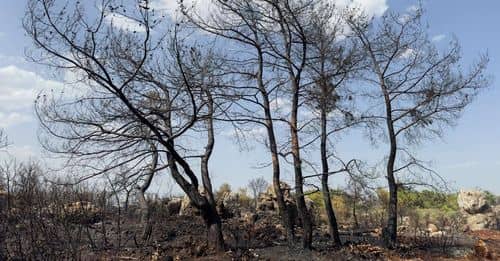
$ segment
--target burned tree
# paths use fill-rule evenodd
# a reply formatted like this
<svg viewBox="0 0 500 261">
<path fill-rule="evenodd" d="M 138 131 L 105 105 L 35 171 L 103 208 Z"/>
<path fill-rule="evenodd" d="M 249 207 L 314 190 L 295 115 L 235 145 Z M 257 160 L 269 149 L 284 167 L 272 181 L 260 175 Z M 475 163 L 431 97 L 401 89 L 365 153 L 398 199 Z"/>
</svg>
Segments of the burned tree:
<svg viewBox="0 0 500 261">
<path fill-rule="evenodd" d="M 148 0 L 123 5 L 118 1 L 105 1 L 96 9 L 79 2 L 72 3 L 65 1 L 44 0 L 40 1 L 29 1 L 24 23 L 25 30 L 34 43 L 34 50 L 29 54 L 33 60 L 66 73 L 70 72 L 77 76 L 77 84 L 68 85 L 70 95 L 44 93 L 38 97 L 36 107 L 40 122 L 47 137 L 56 138 L 56 142 L 43 141 L 45 148 L 56 154 L 67 156 L 73 166 L 84 167 L 92 173 L 84 178 L 90 178 L 122 166 L 128 166 L 130 177 L 137 177 L 148 163 L 147 159 L 157 151 L 164 164 L 157 169 L 169 167 L 173 178 L 200 211 L 208 229 L 208 242 L 218 250 L 224 250 L 220 219 L 209 197 L 205 197 L 199 190 L 199 181 L 180 142 L 204 116 L 206 104 L 200 80 L 190 73 L 192 63 L 188 64 L 185 59 L 190 58 L 188 49 L 183 45 L 186 38 L 179 38 L 179 27 L 168 26 L 164 20 L 149 7 Z M 134 26 L 126 29 L 113 23 L 112 16 L 121 16 Z M 158 145 L 157 150 L 152 151 L 149 145 L 150 140 Z M 204 188 L 209 186 L 210 179 L 202 178 Z M 156 31 L 163 26 L 167 28 L 164 33 Z"/>
<path fill-rule="evenodd" d="M 422 21 L 422 10 L 405 14 L 389 13 L 379 21 L 349 22 L 353 32 L 358 38 L 367 58 L 367 69 L 361 78 L 374 88 L 365 90 L 369 93 L 367 102 L 372 118 L 378 119 L 380 133 L 373 129 L 372 134 L 379 133 L 389 144 L 389 152 L 385 162 L 386 174 L 389 190 L 388 216 L 387 225 L 384 230 L 384 240 L 387 246 L 392 247 L 397 243 L 397 212 L 398 188 L 402 185 L 403 173 L 410 177 L 417 171 L 430 172 L 421 160 L 416 159 L 408 146 L 417 144 L 426 139 L 440 136 L 447 126 L 453 125 L 467 106 L 473 99 L 488 83 L 484 73 L 488 58 L 483 56 L 465 72 L 461 69 L 460 45 L 454 39 L 446 51 L 440 51 L 429 39 Z"/>
<path fill-rule="evenodd" d="M 255 211 L 257 208 L 259 195 L 265 191 L 268 185 L 267 181 L 262 177 L 258 177 L 260 178 L 256 178 L 249 181 L 248 186 L 252 192 L 252 193 L 254 200 L 254 205 Z"/>
<path fill-rule="evenodd" d="M 289 208 L 286 204 L 281 187 L 279 149 L 277 133 L 276 120 L 273 110 L 273 99 L 277 94 L 277 89 L 282 84 L 281 79 L 277 79 L 274 70 L 274 65 L 269 62 L 272 58 L 272 48 L 268 43 L 266 34 L 272 21 L 267 18 L 271 3 L 267 1 L 217 1 L 213 1 L 217 10 L 210 17 L 205 18 L 197 14 L 188 8 L 183 7 L 183 13 L 190 23 L 213 36 L 220 37 L 228 42 L 218 44 L 229 44 L 236 48 L 236 52 L 223 55 L 219 57 L 227 62 L 224 68 L 225 74 L 233 79 L 234 85 L 231 91 L 224 94 L 227 98 L 235 101 L 229 112 L 217 120 L 229 121 L 238 124 L 258 126 L 265 128 L 267 139 L 265 143 L 270 152 L 273 177 L 273 187 L 276 194 L 279 211 L 288 241 L 291 243 L 294 237 L 292 219 Z M 245 55 L 241 55 L 241 50 L 245 50 Z"/>
<path fill-rule="evenodd" d="M 152 153 L 151 160 L 149 168 L 147 168 L 145 176 L 143 183 L 136 187 L 137 195 L 141 212 L 141 222 L 143 226 L 142 240 L 149 240 L 152 232 L 152 225 L 150 220 L 151 216 L 150 206 L 147 201 L 146 192 L 150 186 L 157 171 L 159 157 L 158 153 L 157 148 L 153 142 L 149 141 L 151 148 Z"/>
<path fill-rule="evenodd" d="M 304 142 L 302 149 L 306 150 L 309 146 L 313 146 L 313 151 L 317 151 L 315 144 L 319 141 L 320 163 L 321 169 L 319 174 L 306 176 L 306 178 L 320 177 L 321 183 L 321 190 L 329 227 L 330 234 L 336 245 L 341 245 L 337 222 L 331 199 L 329 184 L 329 176 L 344 172 L 348 172 L 355 161 L 345 163 L 334 155 L 333 151 L 335 135 L 342 131 L 346 131 L 362 122 L 362 117 L 355 116 L 355 109 L 352 103 L 356 95 L 348 81 L 353 78 L 360 69 L 363 56 L 357 50 L 357 44 L 353 37 L 345 32 L 345 17 L 353 11 L 346 8 L 342 9 L 328 3 L 318 4 L 318 7 L 311 16 L 311 22 L 314 26 L 308 31 L 309 45 L 309 54 L 310 58 L 307 65 L 307 74 L 312 83 L 306 90 L 306 99 L 305 103 L 313 115 L 308 130 L 311 137 L 309 141 Z M 341 166 L 338 170 L 332 171 L 330 166 L 333 160 Z"/>
</svg>

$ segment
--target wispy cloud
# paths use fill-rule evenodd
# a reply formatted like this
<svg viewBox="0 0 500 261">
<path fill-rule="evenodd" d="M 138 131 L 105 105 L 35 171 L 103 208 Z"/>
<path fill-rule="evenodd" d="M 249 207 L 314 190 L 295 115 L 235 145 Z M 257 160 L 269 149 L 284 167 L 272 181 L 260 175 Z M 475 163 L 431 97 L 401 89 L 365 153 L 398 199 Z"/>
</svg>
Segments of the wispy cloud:
<svg viewBox="0 0 500 261">
<path fill-rule="evenodd" d="M 350 6 L 348 7 L 358 8 L 366 14 L 367 16 L 372 17 L 376 16 L 377 17 L 381 16 L 385 13 L 388 8 L 387 0 L 328 0 L 339 6 L 343 7 Z M 182 3 L 184 7 L 195 12 L 197 14 L 204 18 L 208 17 L 215 12 L 216 9 L 213 4 L 211 0 L 183 0 Z M 173 19 L 180 17 L 179 6 L 179 2 L 176 0 L 154 0 L 151 5 L 154 9 L 158 10 L 165 11 L 170 14 Z"/>
<path fill-rule="evenodd" d="M 400 58 L 407 59 L 413 57 L 416 53 L 416 51 L 414 49 L 408 48 L 406 49 L 402 52 L 401 53 L 399 56 Z"/>
<path fill-rule="evenodd" d="M 19 124 L 32 121 L 32 117 L 29 115 L 25 113 L 15 112 L 0 112 L 0 128 L 5 128 Z"/>
<path fill-rule="evenodd" d="M 25 70 L 13 65 L 4 67 L 0 67 L 0 127 L 7 127 L 32 120 L 31 108 L 38 92 L 42 90 L 57 90 L 63 88 L 63 84 L 59 82 L 45 79 L 39 75 L 33 72 Z"/>
<path fill-rule="evenodd" d="M 119 29 L 121 30 L 133 32 L 145 32 L 146 28 L 140 23 L 132 19 L 120 14 L 114 13 L 108 13 L 105 19 L 110 24 L 114 27 Z"/>
<path fill-rule="evenodd" d="M 185 8 L 194 12 L 203 18 L 206 18 L 211 15 L 214 11 L 214 5 L 211 0 L 183 0 L 182 4 Z M 155 0 L 150 4 L 154 9 L 166 12 L 170 15 L 172 19 L 176 19 L 181 17 L 179 1 L 175 0 Z"/>
<path fill-rule="evenodd" d="M 436 35 L 431 38 L 432 41 L 435 42 L 439 42 L 445 39 L 446 37 L 446 35 L 442 34 L 438 34 L 440 35 Z"/>
<path fill-rule="evenodd" d="M 417 5 L 411 5 L 405 10 L 408 12 L 414 12 L 412 13 L 419 11 L 420 9 L 421 8 Z"/>
<path fill-rule="evenodd" d="M 371 17 L 376 17 L 381 16 L 385 13 L 388 8 L 388 5 L 386 0 L 330 0 L 334 3 L 341 6 L 348 6 L 361 9 L 365 14 Z"/>
</svg>

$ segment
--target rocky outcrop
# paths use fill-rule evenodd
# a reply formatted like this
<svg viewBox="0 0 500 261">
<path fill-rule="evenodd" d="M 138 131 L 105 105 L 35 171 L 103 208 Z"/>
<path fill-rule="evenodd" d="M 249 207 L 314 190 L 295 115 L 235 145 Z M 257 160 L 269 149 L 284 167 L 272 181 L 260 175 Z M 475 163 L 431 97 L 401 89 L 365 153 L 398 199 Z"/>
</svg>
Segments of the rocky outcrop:
<svg viewBox="0 0 500 261">
<path fill-rule="evenodd" d="M 53 204 L 46 207 L 42 209 L 42 213 L 49 216 L 65 220 L 71 223 L 78 224 L 94 224 L 100 222 L 102 219 L 102 210 L 90 202 L 84 201 L 77 201 L 75 202 L 69 203 L 59 206 Z"/>
<path fill-rule="evenodd" d="M 276 211 L 278 210 L 277 199 L 276 194 L 272 185 L 270 185 L 265 192 L 260 194 L 258 198 L 258 200 L 257 209 L 261 211 Z M 295 204 L 295 201 L 292 196 L 290 192 L 291 188 L 287 183 L 283 182 L 281 182 L 280 187 L 283 192 L 284 199 L 286 204 L 289 205 Z"/>
<path fill-rule="evenodd" d="M 186 194 L 182 199 L 180 208 L 179 213 L 179 215 L 194 216 L 200 215 L 200 211 L 193 205 L 190 199 Z M 203 187 L 200 187 L 199 190 L 201 196 L 205 197 L 206 195 L 205 191 Z"/>
<path fill-rule="evenodd" d="M 469 230 L 474 231 L 486 229 L 498 229 L 497 218 L 497 216 L 492 212 L 482 214 L 482 213 L 466 216 L 467 227 Z"/>
<path fill-rule="evenodd" d="M 440 231 L 436 225 L 431 223 L 430 223 L 427 225 L 426 232 L 430 233 L 434 233 Z"/>
<path fill-rule="evenodd" d="M 458 195 L 457 202 L 460 209 L 465 212 L 469 214 L 474 214 L 483 213 L 488 210 L 489 206 L 486 199 L 485 195 L 482 191 L 478 190 L 461 190 Z"/>
<path fill-rule="evenodd" d="M 185 195 L 182 200 L 181 202 L 180 209 L 178 213 L 181 216 L 185 215 L 190 216 L 194 216 L 199 214 L 199 212 L 196 208 L 191 202 L 190 198 L 186 195 Z"/>
<path fill-rule="evenodd" d="M 466 221 L 466 230 L 471 230 L 473 231 L 487 229 L 500 229 L 500 206 L 490 206 L 487 201 L 485 193 L 479 190 L 461 190 L 458 195 L 457 202 L 461 212 L 464 214 L 464 218 Z"/>
</svg>

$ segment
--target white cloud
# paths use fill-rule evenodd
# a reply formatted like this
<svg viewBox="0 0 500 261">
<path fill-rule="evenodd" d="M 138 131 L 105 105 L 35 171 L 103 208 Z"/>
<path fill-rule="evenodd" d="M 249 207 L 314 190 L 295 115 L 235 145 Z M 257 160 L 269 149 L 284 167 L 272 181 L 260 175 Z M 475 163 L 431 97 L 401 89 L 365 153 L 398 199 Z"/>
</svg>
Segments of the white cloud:
<svg viewBox="0 0 500 261">
<path fill-rule="evenodd" d="M 358 8 L 370 17 L 378 16 L 382 16 L 388 8 L 387 0 L 328 0 L 342 7 L 347 7 Z M 183 4 L 186 8 L 190 9 L 202 17 L 206 18 L 215 12 L 214 6 L 211 0 L 182 0 Z M 171 15 L 175 20 L 181 15 L 179 12 L 179 0 L 154 0 L 151 5 L 154 9 L 159 10 L 165 11 Z"/>
<path fill-rule="evenodd" d="M 435 42 L 439 42 L 445 39 L 446 37 L 446 35 L 442 34 L 438 34 L 440 35 L 436 35 L 431 38 L 432 41 Z"/>
<path fill-rule="evenodd" d="M 272 100 L 269 105 L 270 105 L 270 109 L 273 111 L 288 111 L 291 107 L 291 102 L 288 100 L 281 98 L 277 98 L 273 100 Z"/>
<path fill-rule="evenodd" d="M 12 66 L 0 67 L 0 112 L 24 109 L 32 106 L 35 96 L 40 90 L 49 89 L 60 89 L 63 87 L 63 83 L 45 79 L 33 72 L 22 69 L 11 65 Z"/>
<path fill-rule="evenodd" d="M 115 13 L 108 13 L 105 19 L 110 24 L 114 27 L 125 31 L 136 32 L 145 32 L 146 28 L 143 25 L 136 21 L 123 15 Z"/>
<path fill-rule="evenodd" d="M 402 14 L 401 14 L 398 19 L 399 22 L 401 23 L 405 23 L 409 22 L 412 18 L 413 17 L 409 14 L 406 13 Z"/>
<path fill-rule="evenodd" d="M 32 117 L 31 111 L 36 95 L 42 90 L 58 90 L 63 88 L 63 83 L 45 79 L 36 73 L 19 68 L 20 67 L 12 66 L 0 67 L 0 127 L 6 127 L 25 122 L 31 121 Z"/>
<path fill-rule="evenodd" d="M 32 117 L 25 113 L 15 112 L 9 112 L 3 113 L 5 112 L 0 112 L 0 128 L 7 128 L 7 127 L 27 122 L 30 122 L 32 119 Z"/>
<path fill-rule="evenodd" d="M 413 57 L 416 53 L 416 51 L 414 49 L 408 48 L 404 50 L 399 56 L 400 58 L 407 59 Z"/>
<path fill-rule="evenodd" d="M 215 10 L 213 3 L 209 0 L 183 0 L 182 2 L 184 7 L 190 10 L 199 15 L 203 18 L 207 18 L 210 14 L 214 12 Z M 154 9 L 158 10 L 165 11 L 170 14 L 173 19 L 176 19 L 181 16 L 180 10 L 179 9 L 180 5 L 178 0 L 154 0 L 151 5 Z"/>
<path fill-rule="evenodd" d="M 411 12 L 412 13 L 416 12 L 420 10 L 420 7 L 417 5 L 413 5 L 409 6 L 406 10 L 407 12 Z"/>
<path fill-rule="evenodd" d="M 383 15 L 388 8 L 387 0 L 330 0 L 337 4 L 341 6 L 347 6 L 361 9 L 367 16 L 372 17 L 378 17 Z"/>
</svg>

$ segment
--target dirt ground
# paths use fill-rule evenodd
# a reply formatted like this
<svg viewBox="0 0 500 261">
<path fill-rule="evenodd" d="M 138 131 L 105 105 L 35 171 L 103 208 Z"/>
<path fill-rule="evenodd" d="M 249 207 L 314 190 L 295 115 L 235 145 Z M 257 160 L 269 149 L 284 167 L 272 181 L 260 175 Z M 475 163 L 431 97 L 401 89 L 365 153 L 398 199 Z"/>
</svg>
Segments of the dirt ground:
<svg viewBox="0 0 500 261">
<path fill-rule="evenodd" d="M 315 231 L 315 242 L 311 251 L 301 249 L 299 243 L 292 247 L 287 246 L 281 229 L 277 221 L 277 217 L 270 217 L 259 220 L 253 225 L 249 226 L 237 219 L 226 220 L 224 224 L 225 231 L 224 236 L 228 247 L 225 253 L 217 254 L 207 246 L 204 224 L 199 217 L 181 216 L 167 217 L 161 222 L 156 222 L 153 227 L 153 237 L 147 242 L 141 242 L 137 238 L 141 228 L 139 224 L 124 224 L 119 249 L 114 241 L 107 249 L 95 250 L 87 249 L 82 257 L 83 260 L 298 260 L 415 260 L 497 260 L 500 248 L 500 231 L 483 231 L 471 232 L 464 235 L 471 242 L 476 242 L 468 245 L 450 246 L 445 249 L 404 245 L 394 250 L 388 250 L 366 240 L 361 240 L 356 243 L 349 243 L 341 249 L 334 247 L 324 233 L 320 231 Z"/>
</svg>

